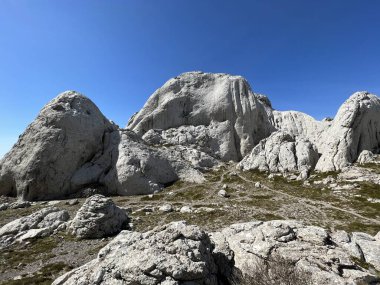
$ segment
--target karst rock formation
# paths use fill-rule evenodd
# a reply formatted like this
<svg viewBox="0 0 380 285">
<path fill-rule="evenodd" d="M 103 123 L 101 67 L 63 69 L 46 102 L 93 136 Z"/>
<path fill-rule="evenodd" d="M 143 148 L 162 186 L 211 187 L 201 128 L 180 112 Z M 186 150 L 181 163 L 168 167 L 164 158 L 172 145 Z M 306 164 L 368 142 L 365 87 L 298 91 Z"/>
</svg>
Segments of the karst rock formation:
<svg viewBox="0 0 380 285">
<path fill-rule="evenodd" d="M 198 72 L 188 72 L 171 79 L 151 95 L 142 109 L 131 118 L 125 129 L 120 128 L 106 118 L 90 99 L 74 91 L 64 92 L 47 104 L 20 137 L 18 141 L 0 162 L 0 195 L 17 196 L 25 200 L 48 200 L 80 195 L 90 189 L 100 194 L 121 195 L 150 194 L 180 179 L 200 183 L 204 180 L 202 173 L 223 162 L 234 161 L 244 170 L 256 169 L 272 172 L 293 172 L 307 178 L 311 171 L 338 171 L 356 161 L 363 150 L 377 154 L 380 150 L 380 98 L 367 92 L 356 92 L 340 108 L 335 118 L 331 120 L 318 121 L 304 113 L 292 111 L 275 111 L 266 96 L 254 93 L 246 80 L 239 76 Z"/>
</svg>

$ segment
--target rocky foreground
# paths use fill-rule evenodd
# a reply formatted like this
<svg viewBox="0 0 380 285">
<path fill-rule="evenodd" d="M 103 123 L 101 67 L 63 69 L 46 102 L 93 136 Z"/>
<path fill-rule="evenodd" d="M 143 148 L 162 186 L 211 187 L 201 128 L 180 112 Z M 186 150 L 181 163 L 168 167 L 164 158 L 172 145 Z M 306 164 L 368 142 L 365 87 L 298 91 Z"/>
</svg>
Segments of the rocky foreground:
<svg viewBox="0 0 380 285">
<path fill-rule="evenodd" d="M 132 117 L 124 130 L 105 117 L 90 99 L 74 91 L 62 93 L 45 106 L 0 163 L 0 284 L 164 284 L 380 284 L 380 98 L 365 91 L 355 93 L 342 105 L 334 119 L 318 121 L 300 112 L 274 110 L 268 98 L 254 93 L 244 78 L 225 74 L 190 72 L 171 79 L 151 96 L 142 109 Z"/>
<path fill-rule="evenodd" d="M 70 238 L 72 243 L 82 242 L 82 248 L 73 247 L 65 249 L 84 251 L 88 246 L 82 241 L 95 242 L 104 246 L 95 258 L 57 278 L 52 284 L 252 284 L 271 284 L 273 283 L 255 283 L 257 278 L 269 282 L 261 273 L 265 272 L 269 263 L 269 268 L 280 268 L 296 280 L 296 284 L 380 284 L 380 232 L 375 235 L 359 232 L 348 233 L 343 230 L 329 230 L 316 226 L 308 226 L 303 222 L 292 220 L 253 221 L 229 225 L 217 231 L 206 232 L 200 227 L 181 221 L 171 222 L 144 232 L 135 231 L 133 223 L 141 219 L 130 217 L 131 209 L 118 207 L 110 198 L 95 194 L 86 200 L 70 219 L 69 211 L 48 205 L 42 209 L 22 218 L 14 220 L 0 228 L 0 248 L 3 256 L 8 256 L 10 263 L 15 258 L 9 249 L 25 246 L 35 246 L 55 237 L 62 239 Z M 42 281 L 48 281 L 49 272 L 44 277 L 37 273 L 17 277 L 12 281 L 4 281 L 0 284 L 38 284 Z M 154 209 L 145 208 L 138 210 L 147 213 L 157 211 L 166 216 L 177 210 L 170 204 Z M 59 265 L 56 274 L 69 270 L 71 266 L 64 266 L 57 262 L 51 265 Z M 176 211 L 187 213 L 194 211 L 191 207 L 183 207 Z M 79 200 L 68 200 L 65 205 L 75 206 Z M 84 258 L 72 253 L 63 253 L 74 258 Z M 108 236 L 118 234 L 105 246 Z M 198 213 L 214 211 L 199 208 Z M 279 280 L 280 284 L 287 284 L 285 280 Z M 26 264 L 16 267 L 22 270 Z"/>
</svg>

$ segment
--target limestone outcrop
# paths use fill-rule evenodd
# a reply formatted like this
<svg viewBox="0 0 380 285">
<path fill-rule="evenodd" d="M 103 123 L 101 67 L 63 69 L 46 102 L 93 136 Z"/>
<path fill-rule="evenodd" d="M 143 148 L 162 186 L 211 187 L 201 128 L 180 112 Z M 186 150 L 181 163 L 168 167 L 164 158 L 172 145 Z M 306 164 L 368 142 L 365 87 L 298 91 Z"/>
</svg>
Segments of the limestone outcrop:
<svg viewBox="0 0 380 285">
<path fill-rule="evenodd" d="M 18 196 L 26 200 L 42 200 L 62 198 L 77 191 L 87 184 L 95 184 L 106 177 L 108 167 L 114 158 L 109 154 L 108 143 L 116 127 L 106 119 L 95 105 L 86 97 L 78 93 L 69 91 L 61 94 L 45 106 L 34 121 L 28 127 L 13 147 L 0 162 L 0 195 Z"/>
<path fill-rule="evenodd" d="M 86 200 L 73 219 L 70 223 L 68 230 L 69 232 L 79 238 L 86 239 L 102 238 L 119 233 L 122 230 L 126 228 L 129 219 L 126 212 L 122 209 L 116 206 L 112 200 L 101 195 L 94 195 Z"/>
<path fill-rule="evenodd" d="M 203 284 L 218 285 L 218 269 L 213 254 L 213 245 L 206 233 L 196 226 L 189 226 L 182 222 L 174 222 L 167 225 L 159 227 L 145 233 L 126 231 L 121 232 L 117 237 L 99 252 L 97 259 L 71 271 L 56 280 L 53 284 L 57 285 L 82 284 L 162 284 L 171 285 L 188 283 L 189 284 Z"/>
<path fill-rule="evenodd" d="M 319 151 L 322 155 L 315 168 L 320 171 L 333 171 L 340 170 L 345 167 L 356 161 L 360 153 L 365 149 L 377 154 L 380 150 L 380 98 L 367 92 L 357 92 L 350 97 L 340 108 L 330 128 L 324 132 L 321 138 L 322 146 Z"/>
<path fill-rule="evenodd" d="M 302 138 L 297 139 L 290 134 L 279 131 L 273 133 L 267 138 L 259 142 L 259 144 L 254 147 L 250 154 L 245 157 L 238 165 L 242 170 L 257 169 L 261 171 L 278 172 L 298 172 L 303 174 L 307 177 L 309 172 L 314 169 L 319 157 L 315 146 L 310 142 Z"/>
<path fill-rule="evenodd" d="M 161 191 L 163 187 L 172 183 L 179 179 L 186 181 L 199 183 L 204 181 L 202 172 L 217 165 L 218 161 L 209 155 L 199 150 L 178 145 L 160 146 L 148 144 L 132 131 L 128 130 L 121 130 L 120 135 L 121 139 L 118 148 L 118 153 L 119 157 L 115 166 L 110 172 L 113 172 L 114 179 L 107 185 L 111 192 L 115 192 L 120 195 L 150 194 L 157 191 Z"/>
<path fill-rule="evenodd" d="M 318 148 L 322 143 L 320 139 L 325 130 L 331 126 L 331 121 L 317 121 L 312 117 L 304 113 L 295 111 L 279 111 L 273 110 L 273 123 L 274 127 L 278 130 L 289 134 L 295 137 L 302 137 L 308 140 L 312 143 Z"/>
<path fill-rule="evenodd" d="M 234 254 L 235 267 L 245 274 L 249 274 L 255 270 L 255 266 L 261 261 L 281 257 L 293 262 L 295 267 L 310 274 L 312 284 L 356 284 L 361 281 L 364 285 L 380 279 L 376 275 L 354 263 L 353 258 L 371 263 L 373 267 L 378 269 L 378 261 L 380 260 L 377 249 L 380 241 L 374 237 L 363 234 L 355 233 L 351 236 L 343 231 L 330 233 L 323 228 L 312 226 L 306 226 L 297 221 L 281 220 L 282 221 L 252 222 L 232 225 L 219 232 L 211 233 L 211 239 L 216 243 L 216 248 L 225 253 L 228 247 Z M 362 248 L 358 242 L 358 237 L 362 240 L 369 239 L 371 243 L 364 243 Z M 371 248 L 376 250 L 371 253 Z"/>
<path fill-rule="evenodd" d="M 15 220 L 7 224 L 0 228 L 0 249 L 10 245 L 15 242 L 21 242 L 29 239 L 33 239 L 45 237 L 50 235 L 56 230 L 60 228 L 63 229 L 66 227 L 66 223 L 69 219 L 69 213 L 65 210 L 61 210 L 55 207 L 49 207 L 40 210 L 28 216 L 23 217 Z"/>
<path fill-rule="evenodd" d="M 54 281 L 54 285 L 85 284 L 168 284 L 172 285 L 187 284 L 230 284 L 235 276 L 250 274 L 256 270 L 259 262 L 276 258 L 284 258 L 296 269 L 307 273 L 308 284 L 374 284 L 380 279 L 369 267 L 379 269 L 379 235 L 374 237 L 361 233 L 348 234 L 344 230 L 331 233 L 320 227 L 306 226 L 299 221 L 279 220 L 264 222 L 257 221 L 232 225 L 220 231 L 208 234 L 196 226 L 188 225 L 183 222 L 173 222 L 144 233 L 124 231 L 99 252 L 98 257 L 88 263 L 65 274 Z M 360 266 L 368 261 L 368 269 Z"/>
<path fill-rule="evenodd" d="M 215 74 L 199 72 L 188 72 L 169 80 L 150 97 L 142 109 L 132 118 L 127 127 L 142 136 L 151 129 L 167 130 L 184 126 L 190 126 L 186 132 L 200 132 L 200 135 L 206 134 L 209 139 L 214 142 L 212 146 L 213 152 L 217 154 L 219 159 L 226 161 L 232 160 L 238 161 L 247 154 L 262 139 L 266 137 L 271 133 L 272 129 L 269 119 L 271 108 L 263 97 L 254 95 L 249 85 L 245 79 L 239 76 L 233 76 L 226 74 Z M 171 130 L 172 137 L 180 137 L 181 130 L 177 130 L 178 134 L 172 134 L 177 131 Z M 182 140 L 183 143 L 188 139 Z M 191 126 L 200 128 L 192 128 Z"/>
<path fill-rule="evenodd" d="M 64 92 L 47 104 L 20 137 L 18 141 L 0 162 L 0 195 L 16 196 L 24 200 L 46 200 L 88 196 L 95 193 L 117 195 L 151 194 L 180 179 L 191 182 L 204 182 L 202 173 L 226 161 L 240 162 L 239 166 L 244 170 L 255 169 L 273 172 L 300 172 L 300 178 L 306 178 L 311 171 L 339 171 L 357 161 L 361 163 L 370 159 L 370 152 L 376 155 L 380 152 L 380 98 L 367 92 L 356 92 L 342 105 L 334 119 L 319 121 L 303 113 L 294 111 L 275 111 L 267 97 L 253 92 L 245 79 L 239 76 L 198 72 L 188 72 L 169 80 L 150 97 L 142 109 L 131 118 L 126 129 L 121 129 L 103 116 L 93 102 L 86 97 L 74 91 Z"/>
<path fill-rule="evenodd" d="M 379 154 L 375 154 L 368 150 L 363 150 L 360 154 L 356 162 L 359 164 L 367 164 L 369 163 L 380 164 L 380 156 Z"/>
</svg>

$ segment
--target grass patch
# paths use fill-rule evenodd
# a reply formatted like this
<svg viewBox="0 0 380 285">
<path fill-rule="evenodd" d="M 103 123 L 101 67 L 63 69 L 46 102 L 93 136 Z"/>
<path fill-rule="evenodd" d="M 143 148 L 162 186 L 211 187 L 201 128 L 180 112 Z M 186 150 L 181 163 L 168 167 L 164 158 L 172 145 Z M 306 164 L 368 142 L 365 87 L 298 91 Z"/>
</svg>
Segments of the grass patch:
<svg viewBox="0 0 380 285">
<path fill-rule="evenodd" d="M 352 256 L 350 258 L 352 262 L 361 267 L 367 270 L 370 268 L 370 264 L 369 264 L 363 260 L 359 258 Z"/>
<path fill-rule="evenodd" d="M 254 217 L 256 219 L 262 221 L 280 220 L 281 220 L 285 219 L 281 216 L 273 213 L 267 212 L 268 213 L 263 213 L 255 214 Z"/>
<path fill-rule="evenodd" d="M 380 164 L 374 163 L 368 163 L 360 165 L 361 168 L 364 168 L 373 170 L 375 173 L 380 174 Z"/>
<path fill-rule="evenodd" d="M 165 198 L 168 201 L 191 201 L 207 199 L 208 194 L 207 190 L 209 189 L 204 186 L 199 184 L 196 184 L 196 185 L 188 187 L 188 188 L 178 191 L 174 191 L 173 195 L 166 195 Z"/>
<path fill-rule="evenodd" d="M 380 199 L 380 185 L 374 183 L 366 182 L 362 182 L 358 185 L 360 185 L 360 190 L 359 194 L 364 195 L 369 198 Z"/>
<path fill-rule="evenodd" d="M 96 246 L 88 250 L 87 253 L 89 255 L 97 255 L 102 248 L 108 243 L 106 242 L 99 245 L 96 245 Z"/>
<path fill-rule="evenodd" d="M 346 231 L 349 232 L 363 232 L 367 233 L 371 235 L 376 235 L 380 230 L 380 225 L 366 224 L 362 223 L 364 222 L 353 221 L 346 224 L 342 224 L 336 227 L 337 229 L 341 229 Z"/>
<path fill-rule="evenodd" d="M 27 216 L 45 207 L 42 205 L 35 205 L 27 208 L 12 209 L 8 209 L 3 211 L 1 211 L 1 214 L 0 227 L 11 221 L 15 220 L 22 217 Z"/>
<path fill-rule="evenodd" d="M 326 172 L 312 172 L 314 173 L 310 176 L 310 180 L 314 181 L 321 180 L 322 180 L 329 177 L 330 176 L 334 178 L 334 179 L 338 179 L 337 178 L 340 172 L 336 171 L 330 171 Z"/>
<path fill-rule="evenodd" d="M 41 268 L 39 271 L 35 272 L 33 276 L 27 276 L 17 280 L 10 280 L 4 281 L 0 283 L 2 285 L 32 285 L 36 284 L 43 285 L 48 285 L 52 283 L 54 279 L 58 277 L 58 275 L 62 272 L 66 272 L 72 269 L 72 267 L 67 265 L 66 264 L 62 262 L 57 262 L 59 263 L 55 263 L 49 264 Z"/>
<path fill-rule="evenodd" d="M 0 272 L 4 272 L 10 268 L 15 268 L 20 264 L 27 264 L 35 261 L 36 260 L 40 260 L 45 261 L 55 256 L 53 255 L 52 250 L 57 247 L 57 242 L 53 237 L 48 237 L 42 239 L 32 240 L 30 244 L 25 245 L 21 248 L 16 248 L 17 245 L 13 245 L 8 248 L 4 249 L 0 251 Z"/>
</svg>

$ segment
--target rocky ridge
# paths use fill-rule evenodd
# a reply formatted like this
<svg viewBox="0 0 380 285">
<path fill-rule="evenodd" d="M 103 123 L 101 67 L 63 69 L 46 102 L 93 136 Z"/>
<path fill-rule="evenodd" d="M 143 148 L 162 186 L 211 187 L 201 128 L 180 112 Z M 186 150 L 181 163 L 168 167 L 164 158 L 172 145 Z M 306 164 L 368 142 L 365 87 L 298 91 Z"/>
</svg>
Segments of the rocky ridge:
<svg viewBox="0 0 380 285">
<path fill-rule="evenodd" d="M 257 169 L 270 172 L 293 173 L 304 179 L 314 170 L 324 172 L 341 170 L 355 162 L 363 151 L 370 151 L 375 154 L 380 151 L 380 98 L 367 92 L 356 92 L 344 103 L 333 120 L 318 121 L 298 111 L 274 111 L 268 97 L 254 93 L 246 80 L 239 76 L 198 72 L 188 72 L 169 80 L 150 97 L 142 109 L 131 118 L 126 129 L 121 129 L 106 118 L 88 98 L 74 91 L 64 92 L 45 106 L 35 120 L 25 131 L 11 150 L 0 162 L 0 194 L 19 197 L 25 200 L 44 200 L 85 196 L 87 192 L 111 195 L 124 195 L 147 194 L 157 192 L 179 179 L 190 182 L 204 182 L 204 172 L 228 161 L 240 162 L 239 166 L 245 170 Z"/>
</svg>

